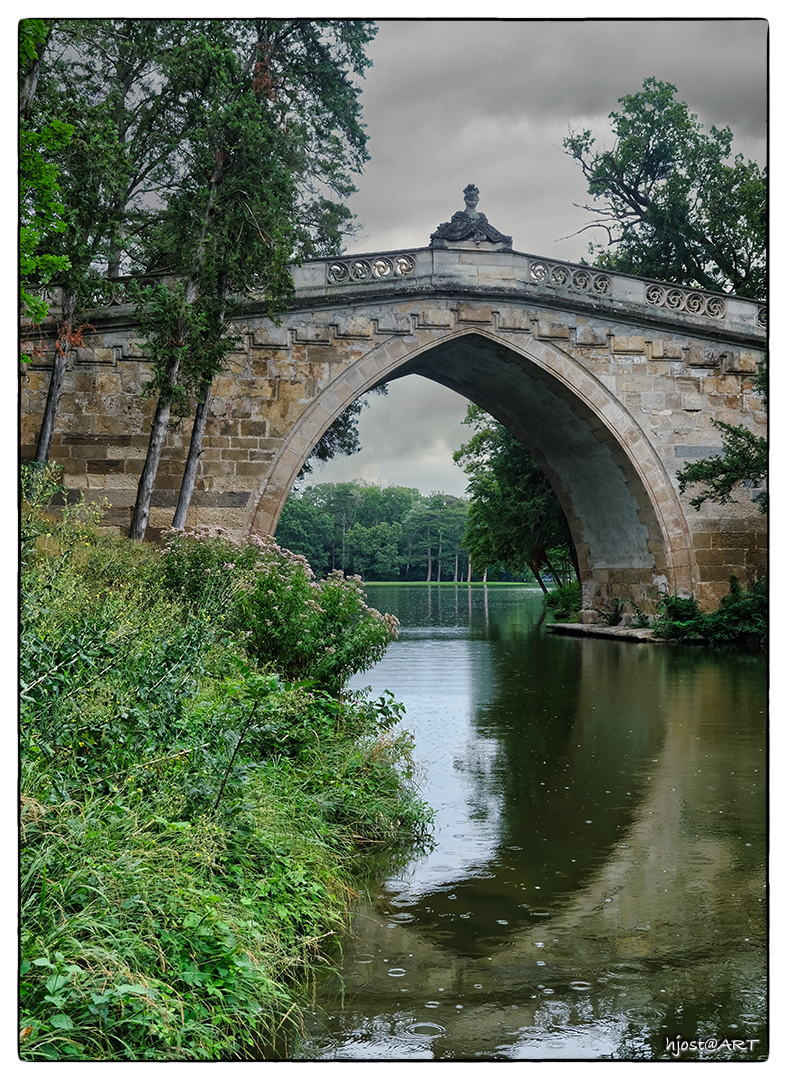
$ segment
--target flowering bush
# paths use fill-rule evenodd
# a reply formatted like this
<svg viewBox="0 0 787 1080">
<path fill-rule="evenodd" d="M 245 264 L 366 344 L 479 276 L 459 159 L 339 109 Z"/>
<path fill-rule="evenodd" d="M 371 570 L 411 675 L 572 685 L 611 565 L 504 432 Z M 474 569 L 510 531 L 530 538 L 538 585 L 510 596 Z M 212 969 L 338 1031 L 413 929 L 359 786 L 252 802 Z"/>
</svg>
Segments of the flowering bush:
<svg viewBox="0 0 787 1080">
<path fill-rule="evenodd" d="M 163 560 L 165 585 L 199 609 L 214 609 L 230 629 L 243 634 L 245 647 L 251 656 L 290 680 L 310 678 L 327 691 L 337 694 L 348 676 L 367 669 L 379 660 L 389 643 L 397 637 L 398 620 L 366 606 L 362 580 L 334 570 L 323 581 L 317 581 L 305 558 L 280 547 L 271 536 L 254 536 L 239 542 L 220 532 L 213 534 L 173 533 L 166 545 Z"/>
</svg>

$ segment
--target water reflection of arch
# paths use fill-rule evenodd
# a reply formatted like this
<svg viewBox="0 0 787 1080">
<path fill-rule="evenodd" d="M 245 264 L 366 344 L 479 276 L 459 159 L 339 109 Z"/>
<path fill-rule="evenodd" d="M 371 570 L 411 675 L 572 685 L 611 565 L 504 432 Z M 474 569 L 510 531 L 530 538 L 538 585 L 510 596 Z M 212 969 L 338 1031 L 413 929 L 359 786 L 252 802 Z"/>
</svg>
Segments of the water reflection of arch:
<svg viewBox="0 0 787 1080">
<path fill-rule="evenodd" d="M 658 581 L 672 589 L 692 589 L 696 571 L 689 533 L 676 493 L 658 455 L 638 424 L 601 382 L 576 361 L 553 344 L 529 338 L 524 348 L 514 336 L 475 329 L 445 334 L 417 348 L 397 337 L 371 350 L 338 376 L 305 410 L 283 444 L 261 489 L 250 499 L 245 526 L 248 531 L 273 532 L 288 491 L 316 442 L 334 419 L 361 394 L 380 383 L 416 373 L 471 399 L 502 422 L 525 444 L 546 473 L 562 505 L 575 541 L 584 583 L 616 586 L 619 595 L 629 587 L 639 593 Z"/>
</svg>

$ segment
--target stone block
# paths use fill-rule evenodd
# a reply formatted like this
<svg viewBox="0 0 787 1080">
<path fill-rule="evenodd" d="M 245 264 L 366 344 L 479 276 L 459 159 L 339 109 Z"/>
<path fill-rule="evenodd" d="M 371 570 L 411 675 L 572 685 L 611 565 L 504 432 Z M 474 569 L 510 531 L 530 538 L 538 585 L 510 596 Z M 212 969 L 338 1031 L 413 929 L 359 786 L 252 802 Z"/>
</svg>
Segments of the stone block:
<svg viewBox="0 0 787 1080">
<path fill-rule="evenodd" d="M 373 323 L 371 319 L 367 317 L 353 316 L 337 316 L 336 321 L 336 336 L 340 338 L 372 338 L 374 331 Z"/>
<path fill-rule="evenodd" d="M 120 373 L 99 371 L 96 376 L 95 381 L 95 392 L 100 395 L 113 395 L 122 393 L 122 381 Z"/>
<path fill-rule="evenodd" d="M 491 306 L 468 303 L 460 303 L 457 308 L 457 319 L 459 322 L 480 323 L 486 324 L 491 323 L 493 318 Z"/>
<path fill-rule="evenodd" d="M 252 336 L 252 342 L 255 347 L 284 349 L 289 348 L 290 342 L 290 332 L 288 328 L 283 325 L 277 326 L 271 322 L 266 322 L 255 330 Z"/>
<path fill-rule="evenodd" d="M 237 477 L 251 477 L 260 478 L 265 471 L 265 467 L 258 462 L 251 460 L 237 463 L 235 473 Z"/>
<path fill-rule="evenodd" d="M 412 321 L 410 315 L 384 311 L 379 313 L 376 320 L 377 324 L 377 332 L 380 334 L 391 334 L 398 335 L 409 334 L 412 329 Z"/>
<path fill-rule="evenodd" d="M 533 333 L 533 324 L 531 320 L 530 314 L 526 311 L 517 308 L 509 309 L 501 309 L 497 315 L 497 327 L 500 331 L 517 333 L 522 332 Z"/>
<path fill-rule="evenodd" d="M 539 318 L 537 322 L 537 337 L 544 340 L 557 339 L 563 339 L 568 340 L 571 336 L 571 331 L 567 323 L 552 322 L 545 319 Z"/>
<path fill-rule="evenodd" d="M 452 314 L 450 310 L 438 308 L 423 308 L 418 313 L 418 325 L 427 328 L 449 328 L 452 324 Z"/>
<path fill-rule="evenodd" d="M 722 367 L 724 372 L 751 373 L 755 373 L 759 362 L 762 358 L 762 354 L 752 350 L 740 349 L 742 350 L 728 350 L 724 353 L 724 357 Z"/>
<path fill-rule="evenodd" d="M 598 612 L 593 609 L 579 610 L 578 617 L 578 622 L 583 625 L 592 625 L 600 623 L 600 617 Z"/>
<path fill-rule="evenodd" d="M 114 485 L 104 487 L 104 494 L 110 504 L 114 508 L 126 508 L 133 507 L 136 502 L 136 485 L 132 488 L 122 489 Z M 171 515 L 168 524 L 171 524 Z"/>
<path fill-rule="evenodd" d="M 327 345 L 331 343 L 332 339 L 332 329 L 328 326 L 313 324 L 307 324 L 296 328 L 294 332 L 294 341 L 303 344 L 310 344 Z"/>
<path fill-rule="evenodd" d="M 635 335 L 633 336 L 628 336 L 612 335 L 612 353 L 644 354 L 646 351 L 646 344 L 644 336 Z"/>
<path fill-rule="evenodd" d="M 575 333 L 575 343 L 580 346 L 589 347 L 606 348 L 610 337 L 609 331 L 604 328 L 597 328 L 590 326 L 577 326 Z"/>
<path fill-rule="evenodd" d="M 249 419 L 241 420 L 240 427 L 240 435 L 243 437 L 253 437 L 257 438 L 267 436 L 267 425 L 266 421 L 257 419 L 253 420 Z"/>
<path fill-rule="evenodd" d="M 694 345 L 683 349 L 684 361 L 687 367 L 698 368 L 718 368 L 721 364 L 721 352 L 717 347 L 701 346 Z"/>
<path fill-rule="evenodd" d="M 221 451 L 221 461 L 248 461 L 249 448 L 240 446 L 237 443 Z"/>
</svg>

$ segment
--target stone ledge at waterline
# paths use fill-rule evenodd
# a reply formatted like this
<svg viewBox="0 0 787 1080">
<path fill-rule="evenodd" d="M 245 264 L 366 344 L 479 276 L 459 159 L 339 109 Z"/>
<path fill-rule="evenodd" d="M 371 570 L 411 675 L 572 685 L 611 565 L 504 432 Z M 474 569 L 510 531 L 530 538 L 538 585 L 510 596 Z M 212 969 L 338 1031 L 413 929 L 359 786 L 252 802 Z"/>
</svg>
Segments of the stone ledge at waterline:
<svg viewBox="0 0 787 1080">
<path fill-rule="evenodd" d="M 626 626 L 608 626 L 591 623 L 556 623 L 548 623 L 545 628 L 553 633 L 577 636 L 610 637 L 632 641 L 668 643 L 668 639 L 656 635 L 652 629 Z M 706 640 L 699 636 L 690 638 L 682 639 L 682 643 L 692 643 L 701 644 Z"/>
</svg>

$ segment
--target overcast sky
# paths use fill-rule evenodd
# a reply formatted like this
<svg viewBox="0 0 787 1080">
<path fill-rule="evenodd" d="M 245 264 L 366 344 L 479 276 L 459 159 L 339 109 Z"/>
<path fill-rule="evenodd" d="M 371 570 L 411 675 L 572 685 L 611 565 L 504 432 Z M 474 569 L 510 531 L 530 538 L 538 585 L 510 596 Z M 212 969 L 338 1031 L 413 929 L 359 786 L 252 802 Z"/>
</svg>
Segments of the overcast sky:
<svg viewBox="0 0 787 1080">
<path fill-rule="evenodd" d="M 706 128 L 730 126 L 735 136 L 733 150 L 764 164 L 766 152 L 767 26 L 763 20 L 653 20 L 452 21 L 409 20 L 383 21 L 367 53 L 374 62 L 363 83 L 362 103 L 371 156 L 350 204 L 363 228 L 348 250 L 357 253 L 426 246 L 434 229 L 463 206 L 462 190 L 471 181 L 481 190 L 479 208 L 497 229 L 513 236 L 513 250 L 572 261 L 582 259 L 592 234 L 573 235 L 589 217 L 575 204 L 587 201 L 581 169 L 561 149 L 569 128 L 590 128 L 601 142 L 611 145 L 608 116 L 623 95 L 637 92 L 648 75 L 673 83 Z M 470 434 L 461 424 L 466 405 L 463 399 L 426 379 L 414 376 L 391 383 L 388 398 L 372 397 L 360 420 L 361 453 L 315 469 L 311 483 L 364 479 L 462 495 L 465 476 L 452 462 L 451 454 Z"/>
</svg>

